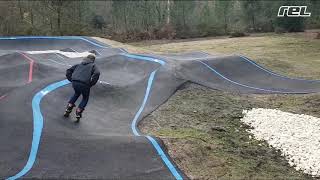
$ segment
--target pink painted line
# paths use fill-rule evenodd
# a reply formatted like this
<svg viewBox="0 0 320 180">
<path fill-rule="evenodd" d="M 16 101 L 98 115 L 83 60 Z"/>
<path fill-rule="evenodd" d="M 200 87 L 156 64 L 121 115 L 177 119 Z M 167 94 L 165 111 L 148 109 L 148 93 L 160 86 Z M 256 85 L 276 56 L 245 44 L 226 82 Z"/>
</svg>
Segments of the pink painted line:
<svg viewBox="0 0 320 180">
<path fill-rule="evenodd" d="M 33 71 L 34 61 L 30 61 L 29 70 L 28 84 L 29 83 L 31 83 L 33 78 Z"/>
<path fill-rule="evenodd" d="M 29 69 L 28 82 L 26 83 L 31 83 L 33 78 L 33 72 L 34 60 L 22 53 L 19 53 L 28 60 L 30 61 L 29 65 Z M 0 100 L 4 99 L 7 95 L 6 94 L 1 96 L 0 95 Z"/>
<path fill-rule="evenodd" d="M 2 95 L 1 97 L 0 95 L 0 100 L 1 100 L 6 97 L 6 95 Z"/>
<path fill-rule="evenodd" d="M 29 83 L 31 83 L 33 78 L 33 74 L 34 60 L 29 57 L 23 53 L 19 53 L 26 58 L 26 59 L 30 61 L 29 68 L 28 84 Z"/>
</svg>

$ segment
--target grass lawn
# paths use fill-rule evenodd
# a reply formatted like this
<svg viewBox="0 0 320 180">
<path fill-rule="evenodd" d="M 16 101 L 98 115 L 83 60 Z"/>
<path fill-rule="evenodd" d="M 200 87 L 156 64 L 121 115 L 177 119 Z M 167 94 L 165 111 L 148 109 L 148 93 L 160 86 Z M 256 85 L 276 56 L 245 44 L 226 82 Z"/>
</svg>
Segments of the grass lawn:
<svg viewBox="0 0 320 180">
<path fill-rule="evenodd" d="M 320 94 L 298 95 L 253 95 L 235 94 L 213 90 L 194 84 L 187 84 L 175 93 L 169 100 L 140 123 L 139 127 L 145 134 L 152 134 L 161 138 L 164 142 L 170 155 L 179 167 L 192 179 L 311 179 L 311 177 L 299 172 L 288 166 L 287 161 L 281 156 L 279 152 L 268 146 L 266 142 L 256 141 L 246 130 L 250 128 L 240 122 L 243 109 L 258 108 L 277 108 L 284 111 L 296 113 L 302 113 L 320 117 Z M 275 35 L 270 33 L 257 35 L 252 37 L 179 40 L 170 41 L 166 40 L 137 42 L 128 44 L 124 44 L 106 40 L 108 44 L 129 49 L 130 52 L 150 52 L 159 53 L 193 51 L 204 51 L 209 53 L 234 54 L 242 54 L 256 61 L 260 64 L 276 72 L 293 77 L 301 77 L 311 79 L 320 79 L 320 40 L 316 40 L 303 33 Z"/>
</svg>

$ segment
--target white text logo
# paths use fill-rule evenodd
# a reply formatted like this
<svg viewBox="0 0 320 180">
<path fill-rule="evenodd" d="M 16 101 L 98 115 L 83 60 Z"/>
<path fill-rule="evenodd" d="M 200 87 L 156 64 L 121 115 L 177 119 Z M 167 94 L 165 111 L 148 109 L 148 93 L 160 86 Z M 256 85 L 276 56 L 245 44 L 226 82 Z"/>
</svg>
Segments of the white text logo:
<svg viewBox="0 0 320 180">
<path fill-rule="evenodd" d="M 311 12 L 307 12 L 307 6 L 281 6 L 279 9 L 278 13 L 278 17 L 285 17 L 283 16 L 292 17 L 309 17 L 311 16 Z"/>
</svg>

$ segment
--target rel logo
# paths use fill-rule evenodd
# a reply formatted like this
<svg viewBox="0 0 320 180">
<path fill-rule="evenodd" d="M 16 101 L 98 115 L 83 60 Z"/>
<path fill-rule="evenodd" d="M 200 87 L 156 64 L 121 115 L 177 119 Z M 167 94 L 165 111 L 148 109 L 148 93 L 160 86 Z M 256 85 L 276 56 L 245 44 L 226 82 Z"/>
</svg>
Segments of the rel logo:
<svg viewBox="0 0 320 180">
<path fill-rule="evenodd" d="M 281 6 L 278 11 L 278 17 L 282 17 L 286 16 L 289 17 L 309 17 L 311 16 L 311 12 L 306 12 L 307 10 L 307 6 Z"/>
</svg>

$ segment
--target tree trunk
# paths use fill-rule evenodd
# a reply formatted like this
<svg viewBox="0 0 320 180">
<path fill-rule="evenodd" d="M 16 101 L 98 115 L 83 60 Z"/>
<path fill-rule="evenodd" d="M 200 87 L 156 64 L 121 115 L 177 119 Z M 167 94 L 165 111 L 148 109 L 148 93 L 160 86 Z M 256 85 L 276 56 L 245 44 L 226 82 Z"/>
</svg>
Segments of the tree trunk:
<svg viewBox="0 0 320 180">
<path fill-rule="evenodd" d="M 126 7 L 124 8 L 123 9 L 123 13 L 124 21 L 125 29 L 125 33 L 129 32 L 128 31 L 127 17 L 127 15 L 126 11 L 127 11 Z"/>
<path fill-rule="evenodd" d="M 18 3 L 19 10 L 20 14 L 20 19 L 23 20 L 24 18 L 21 4 L 21 1 L 19 0 Z"/>
<path fill-rule="evenodd" d="M 62 1 L 60 0 L 57 2 L 57 17 L 58 15 L 57 19 L 58 31 L 60 35 L 62 35 L 61 28 L 61 15 Z"/>
<path fill-rule="evenodd" d="M 167 19 L 166 24 L 169 25 L 170 23 L 170 0 L 167 0 Z"/>
<path fill-rule="evenodd" d="M 253 12 L 251 19 L 252 19 L 252 25 L 254 32 L 256 30 L 255 23 L 255 16 Z"/>
<path fill-rule="evenodd" d="M 158 25 L 159 24 L 161 24 L 161 9 L 160 8 L 161 4 L 160 3 L 162 2 L 155 2 L 157 3 L 155 7 L 157 14 Z"/>
<path fill-rule="evenodd" d="M 224 26 L 225 34 L 227 34 L 228 25 L 227 21 L 227 17 L 225 13 L 224 20 Z"/>
<path fill-rule="evenodd" d="M 82 1 L 79 1 L 78 4 L 78 14 L 79 20 L 79 24 L 81 24 L 82 18 L 82 7 L 81 9 L 82 6 L 81 5 Z"/>
<path fill-rule="evenodd" d="M 34 16 L 32 8 L 31 8 L 30 12 L 30 16 L 31 22 L 32 27 L 34 27 Z"/>
<path fill-rule="evenodd" d="M 185 4 L 182 4 L 183 8 L 182 6 L 183 20 L 183 26 L 185 29 L 186 25 L 185 12 Z"/>
</svg>

